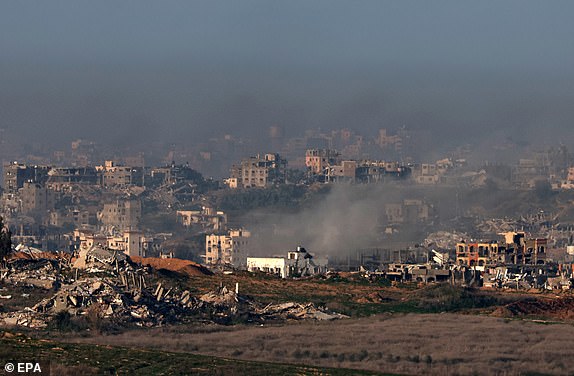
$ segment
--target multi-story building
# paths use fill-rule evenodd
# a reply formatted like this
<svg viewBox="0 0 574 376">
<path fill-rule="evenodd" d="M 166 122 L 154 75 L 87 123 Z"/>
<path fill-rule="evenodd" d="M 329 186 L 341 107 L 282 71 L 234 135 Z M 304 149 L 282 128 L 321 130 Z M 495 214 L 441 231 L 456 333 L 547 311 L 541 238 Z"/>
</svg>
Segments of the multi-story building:
<svg viewBox="0 0 574 376">
<path fill-rule="evenodd" d="M 328 149 L 311 149 L 306 151 L 305 164 L 308 170 L 311 175 L 321 175 L 325 174 L 326 169 L 331 166 L 338 165 L 341 159 L 340 155 L 337 151 Z"/>
<path fill-rule="evenodd" d="M 430 219 L 432 212 L 432 207 L 422 200 L 416 199 L 406 199 L 401 203 L 389 203 L 385 205 L 385 213 L 389 223 L 403 223 L 414 224 L 426 221 Z"/>
<path fill-rule="evenodd" d="M 484 242 L 461 242 L 456 245 L 456 264 L 465 266 L 483 268 L 487 266 L 492 266 L 512 264 L 519 265 L 543 265 L 546 261 L 546 255 L 547 239 L 543 238 L 535 238 L 527 239 L 524 232 L 508 232 L 500 234 L 504 236 L 504 243 L 500 243 L 496 241 Z"/>
<path fill-rule="evenodd" d="M 104 203 L 103 210 L 98 213 L 99 220 L 104 228 L 117 231 L 124 231 L 137 229 L 141 219 L 142 212 L 141 201 L 133 199 L 119 199 L 108 203 Z"/>
<path fill-rule="evenodd" d="M 267 153 L 263 157 L 259 155 L 242 160 L 240 166 L 233 166 L 231 169 L 231 177 L 226 182 L 230 188 L 264 188 L 273 185 L 285 183 L 285 176 L 287 161 L 278 154 Z"/>
<path fill-rule="evenodd" d="M 107 160 L 103 166 L 96 166 L 96 170 L 100 174 L 101 184 L 104 187 L 125 186 L 134 185 L 143 186 L 143 169 L 134 167 L 124 166 L 117 165 L 114 161 Z"/>
<path fill-rule="evenodd" d="M 59 167 L 51 168 L 48 173 L 47 185 L 56 190 L 60 190 L 62 187 L 66 186 L 79 184 L 80 185 L 95 185 L 98 181 L 98 177 L 96 168 L 87 166 L 89 167 Z"/>
<path fill-rule="evenodd" d="M 202 210 L 178 210 L 176 213 L 178 223 L 185 227 L 191 227 L 195 225 L 199 226 L 205 229 L 210 229 L 214 231 L 219 231 L 224 229 L 227 223 L 227 215 L 222 211 L 217 211 L 210 207 L 202 207 Z"/>
<path fill-rule="evenodd" d="M 81 208 L 79 207 L 50 211 L 48 222 L 49 226 L 64 227 L 68 226 L 74 228 L 89 229 L 95 229 L 97 222 L 97 215 L 98 211 L 96 206 L 85 206 Z"/>
<path fill-rule="evenodd" d="M 230 230 L 225 234 L 212 234 L 206 235 L 206 242 L 205 263 L 209 265 L 219 264 L 220 263 L 233 265 L 233 266 L 238 268 L 245 267 L 247 262 L 249 240 L 251 233 L 245 230 Z"/>
<path fill-rule="evenodd" d="M 346 161 L 342 161 L 340 165 L 331 166 L 326 168 L 326 181 L 338 181 L 355 182 L 356 177 L 357 173 L 357 162 L 352 160 L 348 160 Z"/>
<path fill-rule="evenodd" d="M 193 169 L 188 165 L 176 165 L 173 161 L 172 164 L 167 166 L 154 168 L 151 171 L 151 180 L 156 184 L 172 184 L 184 182 L 192 182 L 196 183 L 202 179 L 202 175 L 198 172 Z"/>
<path fill-rule="evenodd" d="M 45 215 L 49 211 L 54 209 L 56 200 L 55 192 L 40 184 L 31 182 L 25 182 L 22 188 L 19 189 L 19 194 L 21 201 L 21 209 L 23 214 L 38 214 Z"/>
<path fill-rule="evenodd" d="M 25 182 L 31 182 L 40 184 L 44 184 L 47 179 L 50 167 L 46 166 L 29 166 L 15 162 L 3 166 L 3 185 L 4 193 L 9 194 L 16 194 L 19 189 L 23 187 Z"/>
<path fill-rule="evenodd" d="M 75 229 L 73 237 L 74 249 L 88 249 L 94 246 L 98 246 L 124 253 L 128 256 L 136 256 L 145 257 L 151 254 L 159 254 L 161 251 L 161 239 L 150 237 L 145 237 L 143 232 L 136 230 L 131 230 L 125 231 L 117 236 L 110 236 L 84 229 Z"/>
</svg>

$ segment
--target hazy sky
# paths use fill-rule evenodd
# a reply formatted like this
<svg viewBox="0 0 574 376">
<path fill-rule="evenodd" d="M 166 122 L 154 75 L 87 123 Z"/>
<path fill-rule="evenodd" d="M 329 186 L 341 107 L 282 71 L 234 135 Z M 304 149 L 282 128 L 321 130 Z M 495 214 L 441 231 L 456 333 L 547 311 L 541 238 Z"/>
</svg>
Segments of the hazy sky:
<svg viewBox="0 0 574 376">
<path fill-rule="evenodd" d="M 83 137 L 104 141 L 119 137 L 127 142 L 156 137 L 166 140 L 193 140 L 225 131 L 256 134 L 275 122 L 294 130 L 316 127 L 332 128 L 349 127 L 368 132 L 381 127 L 395 128 L 403 124 L 413 128 L 430 128 L 459 139 L 469 132 L 477 136 L 488 130 L 504 136 L 529 137 L 548 137 L 549 132 L 539 129 L 564 130 L 573 125 L 574 73 L 574 1 L 405 1 L 306 1 L 141 1 L 0 1 L 0 127 L 43 140 Z"/>
</svg>

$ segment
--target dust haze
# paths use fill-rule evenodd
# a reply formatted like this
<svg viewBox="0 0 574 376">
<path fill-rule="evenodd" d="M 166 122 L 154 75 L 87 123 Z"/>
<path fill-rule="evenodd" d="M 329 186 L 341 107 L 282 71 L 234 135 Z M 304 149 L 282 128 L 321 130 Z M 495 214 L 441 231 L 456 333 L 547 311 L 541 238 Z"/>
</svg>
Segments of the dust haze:
<svg viewBox="0 0 574 376">
<path fill-rule="evenodd" d="M 265 130 L 276 123 L 284 127 L 288 137 L 298 137 L 307 129 L 352 129 L 370 138 L 380 128 L 430 131 L 431 145 L 420 157 L 440 155 L 459 143 L 471 144 L 481 148 L 501 141 L 523 145 L 558 142 L 572 143 L 574 79 L 572 72 L 574 53 L 570 39 L 572 6 L 569 2 L 491 1 L 462 3 L 455 1 L 440 1 L 423 6 L 418 2 L 365 1 L 360 8 L 348 1 L 331 1 L 272 3 L 254 0 L 242 2 L 141 2 L 120 4 L 108 1 L 79 5 L 68 0 L 44 6 L 19 2 L 3 3 L 0 10 L 0 48 L 3 52 L 0 69 L 0 126 L 11 138 L 61 147 L 80 137 L 118 148 L 157 142 L 191 145 L 226 134 L 253 140 L 256 149 L 266 147 Z"/>
</svg>

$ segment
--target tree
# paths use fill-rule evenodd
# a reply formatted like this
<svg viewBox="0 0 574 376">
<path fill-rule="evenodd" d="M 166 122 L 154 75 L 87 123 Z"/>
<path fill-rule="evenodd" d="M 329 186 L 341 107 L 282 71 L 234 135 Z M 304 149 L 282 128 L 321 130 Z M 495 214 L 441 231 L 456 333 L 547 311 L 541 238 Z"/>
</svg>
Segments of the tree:
<svg viewBox="0 0 574 376">
<path fill-rule="evenodd" d="M 6 256 L 10 253 L 12 245 L 11 235 L 12 235 L 9 229 L 5 226 L 3 222 L 3 219 L 0 215 L 0 258 L 5 261 Z"/>
</svg>

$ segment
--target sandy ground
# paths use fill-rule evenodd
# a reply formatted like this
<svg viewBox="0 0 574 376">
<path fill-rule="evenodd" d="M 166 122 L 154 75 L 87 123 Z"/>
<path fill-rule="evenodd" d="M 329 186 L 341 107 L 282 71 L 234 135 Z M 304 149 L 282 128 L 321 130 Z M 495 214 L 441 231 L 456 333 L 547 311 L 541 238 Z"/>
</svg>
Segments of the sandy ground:
<svg viewBox="0 0 574 376">
<path fill-rule="evenodd" d="M 574 367 L 574 326 L 567 323 L 550 323 L 516 320 L 485 316 L 450 314 L 384 314 L 365 318 L 340 320 L 332 322 L 303 322 L 281 325 L 245 326 L 241 325 L 229 327 L 213 325 L 162 328 L 127 332 L 119 335 L 78 338 L 73 341 L 160 349 L 195 353 L 242 359 L 293 363 L 335 367 L 345 367 L 414 375 L 510 375 L 539 374 L 562 375 L 572 374 Z"/>
</svg>

